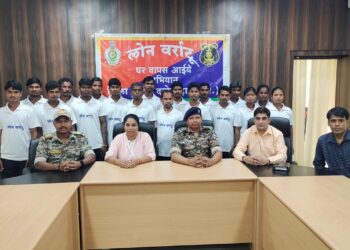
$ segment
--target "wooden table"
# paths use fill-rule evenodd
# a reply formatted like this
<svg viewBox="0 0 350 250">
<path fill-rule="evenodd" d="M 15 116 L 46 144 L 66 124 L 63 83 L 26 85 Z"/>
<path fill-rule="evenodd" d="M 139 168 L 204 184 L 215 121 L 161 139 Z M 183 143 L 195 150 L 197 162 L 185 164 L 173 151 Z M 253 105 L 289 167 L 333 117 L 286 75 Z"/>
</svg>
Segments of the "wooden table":
<svg viewBox="0 0 350 250">
<path fill-rule="evenodd" d="M 350 180 L 342 176 L 312 176 L 308 177 L 287 177 L 259 178 L 258 194 L 259 198 L 258 207 L 258 249 L 306 249 L 308 250 L 313 249 L 319 250 L 324 249 L 350 249 Z"/>
<path fill-rule="evenodd" d="M 82 180 L 80 190 L 82 234 L 83 249 L 161 246 L 217 244 L 253 242 L 256 211 L 256 181 L 257 177 L 239 162 L 233 159 L 226 159 L 214 166 L 206 169 L 199 169 L 181 165 L 167 161 L 147 163 L 139 166 L 134 169 L 122 169 L 116 166 L 102 162 L 97 162 Z"/>
<path fill-rule="evenodd" d="M 74 250 L 80 248 L 79 233 L 78 201 L 77 194 L 79 183 L 66 183 L 64 184 L 48 184 L 0 186 L 0 249 L 70 249 Z"/>
</svg>

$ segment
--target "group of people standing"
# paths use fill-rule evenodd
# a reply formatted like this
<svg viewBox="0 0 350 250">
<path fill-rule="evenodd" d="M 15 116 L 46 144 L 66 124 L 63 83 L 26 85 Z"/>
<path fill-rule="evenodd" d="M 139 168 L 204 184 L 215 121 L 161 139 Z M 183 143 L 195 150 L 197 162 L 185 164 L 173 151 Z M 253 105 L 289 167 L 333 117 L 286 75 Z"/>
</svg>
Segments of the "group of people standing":
<svg viewBox="0 0 350 250">
<path fill-rule="evenodd" d="M 109 98 L 102 95 L 102 81 L 99 77 L 79 79 L 80 97 L 73 96 L 73 81 L 68 78 L 62 78 L 57 81 L 49 81 L 45 86 L 47 100 L 42 95 L 42 84 L 38 78 L 27 79 L 28 97 L 21 101 L 22 93 L 22 85 L 16 81 L 8 81 L 5 85 L 7 104 L 0 109 L 1 152 L 0 169 L 2 178 L 20 175 L 28 157 L 29 139 L 40 138 L 34 167 L 41 170 L 55 170 L 68 171 L 103 160 L 122 167 L 129 168 L 153 160 L 172 160 L 183 164 L 200 167 L 207 167 L 213 165 L 223 157 L 234 157 L 249 164 L 261 165 L 286 161 L 286 150 L 281 132 L 269 126 L 269 119 L 274 116 L 288 118 L 292 130 L 293 118 L 291 109 L 283 105 L 284 95 L 283 90 L 277 86 L 271 90 L 271 99 L 268 85 L 259 85 L 257 89 L 250 87 L 244 88 L 242 100 L 240 83 L 235 82 L 227 86 L 221 86 L 218 91 L 217 101 L 210 99 L 211 88 L 209 83 L 190 83 L 187 88 L 188 102 L 183 97 L 184 88 L 180 82 L 174 82 L 169 90 L 162 91 L 160 97 L 155 95 L 155 82 L 152 76 L 146 76 L 142 82 L 132 83 L 130 87 L 132 99 L 128 100 L 121 95 L 122 83 L 116 78 L 110 79 L 108 83 Z M 148 134 L 139 131 L 140 122 L 149 123 L 157 128 L 156 151 Z M 113 137 L 113 128 L 116 123 L 123 123 L 125 133 Z M 184 120 L 187 126 L 174 132 L 175 123 Z M 213 120 L 214 128 L 202 126 L 202 120 Z M 247 129 L 248 119 L 254 118 L 254 127 Z"/>
</svg>

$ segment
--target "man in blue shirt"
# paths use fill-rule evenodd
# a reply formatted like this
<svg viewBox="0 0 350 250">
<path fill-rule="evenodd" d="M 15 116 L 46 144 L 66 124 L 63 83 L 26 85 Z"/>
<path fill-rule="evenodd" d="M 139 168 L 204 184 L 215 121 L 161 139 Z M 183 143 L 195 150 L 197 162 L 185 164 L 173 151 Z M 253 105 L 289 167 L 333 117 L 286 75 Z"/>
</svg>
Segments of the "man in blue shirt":
<svg viewBox="0 0 350 250">
<path fill-rule="evenodd" d="M 345 108 L 339 107 L 335 107 L 328 111 L 327 116 L 329 126 L 332 132 L 326 134 L 321 136 L 318 140 L 316 148 L 315 157 L 313 163 L 316 169 L 321 170 L 325 168 L 325 163 L 327 163 L 330 171 L 336 173 L 342 174 L 350 177 L 350 131 L 347 129 L 349 117 L 349 112 Z"/>
</svg>

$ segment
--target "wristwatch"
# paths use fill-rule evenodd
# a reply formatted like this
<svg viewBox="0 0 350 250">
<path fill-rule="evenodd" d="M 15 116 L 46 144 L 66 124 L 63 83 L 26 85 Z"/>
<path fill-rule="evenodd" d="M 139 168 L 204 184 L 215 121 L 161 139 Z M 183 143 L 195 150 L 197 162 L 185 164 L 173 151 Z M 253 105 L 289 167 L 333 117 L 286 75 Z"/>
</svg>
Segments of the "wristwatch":
<svg viewBox="0 0 350 250">
<path fill-rule="evenodd" d="M 80 160 L 80 166 L 81 168 L 85 166 L 84 162 L 82 161 L 84 160 Z"/>
</svg>

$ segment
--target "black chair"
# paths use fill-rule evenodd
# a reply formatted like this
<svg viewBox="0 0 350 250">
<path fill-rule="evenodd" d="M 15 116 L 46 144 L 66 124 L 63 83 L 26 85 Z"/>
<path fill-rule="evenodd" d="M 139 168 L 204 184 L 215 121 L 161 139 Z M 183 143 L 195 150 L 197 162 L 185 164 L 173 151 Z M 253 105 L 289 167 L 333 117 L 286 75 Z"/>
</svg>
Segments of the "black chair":
<svg viewBox="0 0 350 250">
<path fill-rule="evenodd" d="M 32 172 L 35 171 L 34 165 L 34 161 L 36 156 L 36 150 L 39 142 L 39 138 L 37 139 L 33 139 L 30 141 L 29 150 L 29 154 L 28 159 L 27 166 Z"/>
<path fill-rule="evenodd" d="M 182 127 L 186 127 L 187 125 L 188 124 L 184 121 L 179 121 L 175 123 L 175 127 L 174 131 L 176 131 L 180 128 Z M 202 122 L 202 126 L 206 126 L 214 128 L 214 122 L 211 120 L 203 120 Z"/>
<path fill-rule="evenodd" d="M 140 126 L 139 127 L 140 131 L 145 132 L 149 134 L 154 144 L 154 145 L 156 149 L 156 130 L 154 126 L 155 125 L 149 124 L 151 123 L 139 122 Z M 125 132 L 123 123 L 118 123 L 114 125 L 113 130 L 113 138 L 117 135 Z"/>
<path fill-rule="evenodd" d="M 291 134 L 290 126 L 290 122 L 287 118 L 279 117 L 271 117 L 270 120 L 270 125 L 276 128 L 282 132 L 283 134 L 285 143 L 287 147 L 287 162 L 292 163 L 292 150 L 293 148 Z M 254 125 L 254 118 L 252 118 L 248 120 L 248 128 Z"/>
</svg>

